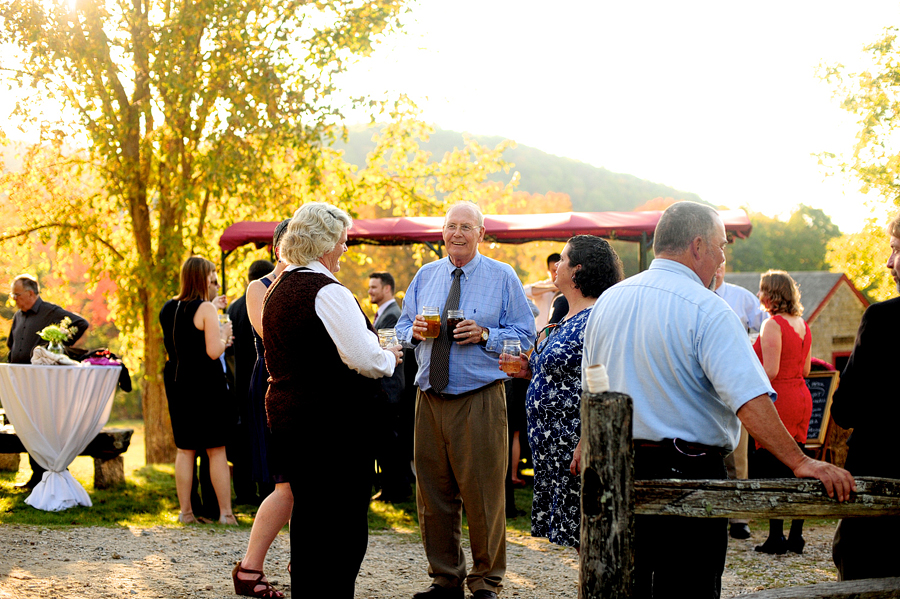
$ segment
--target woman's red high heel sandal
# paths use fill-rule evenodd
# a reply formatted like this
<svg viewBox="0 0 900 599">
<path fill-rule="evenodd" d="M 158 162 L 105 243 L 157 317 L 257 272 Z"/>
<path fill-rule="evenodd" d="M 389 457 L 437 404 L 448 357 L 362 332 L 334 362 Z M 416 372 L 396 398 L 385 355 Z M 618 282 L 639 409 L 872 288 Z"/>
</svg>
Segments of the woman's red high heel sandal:
<svg viewBox="0 0 900 599">
<path fill-rule="evenodd" d="M 263 571 L 243 568 L 241 562 L 237 562 L 232 574 L 234 586 L 235 594 L 243 596 L 267 599 L 280 599 L 284 597 L 283 593 L 277 590 L 267 581 L 262 580 L 265 576 Z M 252 574 L 256 576 L 253 578 L 243 579 L 238 577 L 238 573 Z M 258 587 L 264 587 L 258 590 Z"/>
</svg>

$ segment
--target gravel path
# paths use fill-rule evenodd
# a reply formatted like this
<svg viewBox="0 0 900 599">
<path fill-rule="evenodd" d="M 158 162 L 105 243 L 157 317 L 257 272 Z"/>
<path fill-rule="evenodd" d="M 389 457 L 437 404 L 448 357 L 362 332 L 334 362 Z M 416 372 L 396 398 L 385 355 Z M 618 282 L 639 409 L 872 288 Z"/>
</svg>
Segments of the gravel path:
<svg viewBox="0 0 900 599">
<path fill-rule="evenodd" d="M 230 576 L 232 565 L 242 556 L 250 532 L 246 529 L 230 530 L 214 525 L 140 528 L 48 528 L 18 525 L 0 525 L 0 599 L 43 597 L 62 599 L 90 599 L 103 597 L 178 598 L 211 598 L 234 597 Z M 763 540 L 765 523 L 753 523 L 754 537 L 747 541 L 731 541 L 723 586 L 723 598 L 773 587 L 802 585 L 837 580 L 829 554 L 834 524 L 824 523 L 806 527 L 806 552 L 801 556 L 767 556 L 752 551 Z M 575 552 L 524 535 L 508 533 L 508 575 L 502 596 L 522 599 L 577 598 L 578 565 Z M 370 534 L 368 551 L 357 582 L 356 598 L 383 599 L 409 599 L 412 593 L 424 589 L 429 584 L 423 550 L 415 535 L 398 533 Z M 278 536 L 269 554 L 266 569 L 272 582 L 291 596 L 286 568 L 289 558 L 289 540 L 286 533 Z"/>
</svg>

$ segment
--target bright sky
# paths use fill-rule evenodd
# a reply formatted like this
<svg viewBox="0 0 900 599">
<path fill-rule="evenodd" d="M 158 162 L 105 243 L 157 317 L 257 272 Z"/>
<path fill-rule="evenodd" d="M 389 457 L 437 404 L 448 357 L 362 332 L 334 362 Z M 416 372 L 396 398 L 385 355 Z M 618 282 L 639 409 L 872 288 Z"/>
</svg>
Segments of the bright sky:
<svg viewBox="0 0 900 599">
<path fill-rule="evenodd" d="M 351 76 L 348 91 L 374 94 L 406 92 L 420 105 L 424 118 L 442 128 L 482 135 L 499 135 L 542 150 L 696 193 L 713 204 L 785 216 L 801 202 L 822 209 L 846 232 L 856 231 L 871 212 L 854 182 L 825 177 L 813 153 L 850 151 L 856 127 L 814 72 L 820 63 L 857 63 L 863 46 L 877 39 L 886 25 L 900 25 L 900 9 L 894 0 L 762 0 L 753 3 L 712 0 L 633 0 L 629 1 L 561 0 L 551 3 L 528 0 L 418 0 L 407 20 L 406 34 L 386 43 Z M 0 98 L 0 117 L 7 115 L 13 98 Z"/>
<path fill-rule="evenodd" d="M 378 56 L 365 62 L 353 83 L 361 92 L 404 91 L 417 101 L 425 119 L 445 129 L 500 136 L 552 153 L 697 193 L 711 204 L 748 208 L 771 215 L 786 215 L 801 202 L 824 210 L 845 233 L 857 230 L 872 211 L 864 205 L 856 183 L 825 178 L 813 153 L 850 151 L 856 127 L 814 72 L 821 62 L 853 64 L 860 59 L 863 46 L 877 39 L 886 25 L 900 25 L 899 5 L 885 0 L 767 0 L 751 3 L 685 0 L 610 2 L 563 0 L 551 3 L 528 0 L 421 0 L 411 13 L 406 36 L 379 50 Z"/>
</svg>

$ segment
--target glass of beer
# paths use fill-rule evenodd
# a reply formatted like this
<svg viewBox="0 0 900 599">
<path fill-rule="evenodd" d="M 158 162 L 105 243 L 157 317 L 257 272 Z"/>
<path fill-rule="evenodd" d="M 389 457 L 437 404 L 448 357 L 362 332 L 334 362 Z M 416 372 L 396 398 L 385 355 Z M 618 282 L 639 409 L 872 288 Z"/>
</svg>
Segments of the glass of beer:
<svg viewBox="0 0 900 599">
<path fill-rule="evenodd" d="M 424 338 L 436 338 L 440 335 L 441 319 L 440 311 L 438 307 L 428 306 L 423 306 L 422 314 L 426 322 L 427 328 L 423 335 Z"/>
<path fill-rule="evenodd" d="M 453 339 L 454 330 L 465 318 L 463 310 L 448 310 L 447 321 L 447 333 L 451 340 Z"/>
<path fill-rule="evenodd" d="M 395 345 L 399 344 L 394 328 L 389 328 L 385 329 L 378 329 L 378 334 L 380 347 L 385 348 Z"/>
<path fill-rule="evenodd" d="M 521 343 L 517 340 L 503 340 L 500 358 L 500 369 L 507 374 L 511 374 L 519 372 L 521 368 L 520 353 L 521 355 Z"/>
</svg>

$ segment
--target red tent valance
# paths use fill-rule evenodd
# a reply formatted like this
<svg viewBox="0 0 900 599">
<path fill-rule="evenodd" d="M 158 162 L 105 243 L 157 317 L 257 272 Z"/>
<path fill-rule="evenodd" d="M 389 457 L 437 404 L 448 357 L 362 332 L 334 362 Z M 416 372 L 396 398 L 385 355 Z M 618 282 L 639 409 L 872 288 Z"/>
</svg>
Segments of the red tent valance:
<svg viewBox="0 0 900 599">
<path fill-rule="evenodd" d="M 565 241 L 575 234 L 590 234 L 606 238 L 639 241 L 643 233 L 651 238 L 662 211 L 639 212 L 574 212 L 543 214 L 485 216 L 486 239 L 503 243 L 523 243 L 531 241 Z M 348 244 L 400 245 L 441 241 L 443 217 L 397 217 L 397 218 L 363 219 L 355 220 L 349 234 Z M 260 247 L 270 244 L 277 222 L 253 222 L 247 221 L 234 224 L 227 228 L 218 242 L 224 253 L 246 244 L 253 243 Z M 726 230 L 732 237 L 746 238 L 753 228 L 744 210 L 720 210 L 720 214 L 724 222 Z"/>
</svg>

